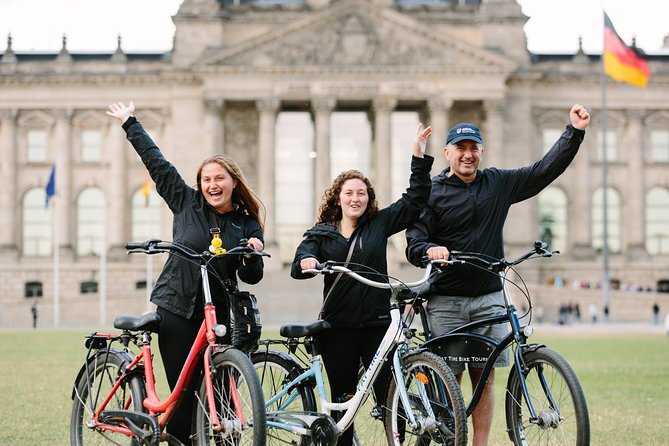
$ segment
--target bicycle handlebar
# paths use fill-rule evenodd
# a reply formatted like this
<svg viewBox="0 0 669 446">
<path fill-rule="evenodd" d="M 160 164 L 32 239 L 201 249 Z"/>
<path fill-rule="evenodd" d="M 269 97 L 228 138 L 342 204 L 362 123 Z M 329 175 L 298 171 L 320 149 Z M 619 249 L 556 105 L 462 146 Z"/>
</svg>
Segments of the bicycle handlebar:
<svg viewBox="0 0 669 446">
<path fill-rule="evenodd" d="M 509 267 L 514 266 L 534 257 L 550 257 L 561 252 L 556 250 L 552 251 L 547 249 L 548 244 L 540 240 L 534 241 L 532 249 L 526 253 L 513 260 L 508 260 L 504 258 L 498 259 L 489 258 L 487 259 L 483 257 L 483 254 L 470 252 L 454 251 L 450 252 L 452 260 L 458 260 L 464 263 L 478 262 L 494 272 L 500 272 Z"/>
<path fill-rule="evenodd" d="M 177 243 L 164 241 L 157 239 L 150 239 L 142 242 L 127 242 L 125 246 L 128 254 L 139 253 L 144 253 L 149 255 L 166 252 L 175 252 L 189 259 L 201 261 L 206 261 L 214 257 L 226 255 L 253 255 L 267 257 L 272 257 L 269 253 L 256 251 L 246 243 L 246 239 L 242 239 L 241 244 L 226 251 L 225 250 L 219 254 L 215 254 L 209 251 L 199 253 L 186 246 Z"/>
<path fill-rule="evenodd" d="M 385 282 L 380 282 L 366 278 L 344 266 L 336 265 L 334 261 L 327 261 L 323 263 L 318 263 L 314 269 L 308 269 L 301 271 L 305 273 L 322 274 L 343 273 L 366 285 L 382 289 L 395 289 L 402 288 L 407 289 L 416 288 L 427 283 L 432 270 L 432 265 L 437 264 L 449 264 L 462 263 L 457 260 L 434 260 L 427 264 L 425 273 L 422 278 L 414 282 L 402 282 L 397 280 Z"/>
</svg>

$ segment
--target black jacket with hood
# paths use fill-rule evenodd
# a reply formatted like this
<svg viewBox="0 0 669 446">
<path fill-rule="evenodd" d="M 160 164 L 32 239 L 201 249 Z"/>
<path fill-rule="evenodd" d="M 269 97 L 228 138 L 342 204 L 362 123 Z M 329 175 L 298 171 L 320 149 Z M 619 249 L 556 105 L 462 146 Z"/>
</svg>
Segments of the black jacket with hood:
<svg viewBox="0 0 669 446">
<path fill-rule="evenodd" d="M 239 210 L 219 214 L 208 204 L 200 191 L 186 184 L 174 166 L 164 158 L 161 152 L 140 124 L 134 117 L 130 117 L 123 125 L 127 138 L 132 144 L 156 185 L 157 192 L 164 200 L 173 214 L 173 242 L 184 245 L 198 252 L 207 250 L 211 241 L 210 228 L 212 215 L 220 229 L 223 248 L 229 249 L 238 245 L 240 239 L 255 237 L 263 241 L 262 229 L 258 221 Z M 173 254 L 170 254 L 152 292 L 151 301 L 158 306 L 182 317 L 189 318 L 193 316 L 196 305 L 202 306 L 202 285 L 198 266 Z M 237 284 L 236 272 L 242 281 L 251 284 L 259 283 L 263 276 L 263 263 L 259 256 L 243 262 L 235 255 L 214 264 L 216 275 L 222 278 L 222 268 L 225 267 L 230 280 Z M 219 279 L 210 273 L 209 277 L 215 304 L 228 304 L 221 301 L 221 285 Z"/>
<path fill-rule="evenodd" d="M 374 217 L 362 216 L 349 240 L 343 237 L 334 224 L 329 222 L 318 224 L 304 234 L 305 238 L 298 247 L 292 264 L 291 277 L 298 279 L 312 278 L 312 274 L 302 274 L 300 261 L 305 258 L 313 257 L 322 262 L 329 260 L 345 262 L 352 240 L 357 237 L 350 262 L 367 266 L 383 274 L 387 274 L 387 241 L 390 236 L 405 229 L 418 218 L 420 212 L 426 205 L 430 190 L 430 170 L 434 159 L 427 155 L 423 158 L 412 157 L 410 183 L 409 187 L 399 200 L 380 211 Z M 324 306 L 321 316 L 336 328 L 359 327 L 385 325 L 390 323 L 389 308 L 390 291 L 367 286 L 343 274 Z M 350 268 L 373 280 L 382 281 L 386 278 L 373 274 L 364 274 L 365 269 L 351 265 Z M 324 275 L 324 296 L 326 295 L 337 275 Z"/>
<path fill-rule="evenodd" d="M 422 266 L 421 261 L 430 247 L 444 246 L 451 251 L 468 251 L 485 254 L 497 258 L 504 257 L 503 227 L 511 205 L 535 196 L 565 171 L 576 155 L 586 132 L 568 125 L 558 140 L 542 159 L 529 166 L 516 169 L 506 169 L 488 168 L 478 171 L 473 182 L 465 183 L 457 175 L 448 176 L 450 168 L 446 169 L 433 179 L 432 189 L 429 204 L 415 224 L 406 230 L 408 261 L 417 266 Z M 501 290 L 502 285 L 499 277 L 470 265 L 452 265 L 444 268 L 442 273 L 433 278 L 431 290 L 443 295 L 475 297 Z"/>
</svg>

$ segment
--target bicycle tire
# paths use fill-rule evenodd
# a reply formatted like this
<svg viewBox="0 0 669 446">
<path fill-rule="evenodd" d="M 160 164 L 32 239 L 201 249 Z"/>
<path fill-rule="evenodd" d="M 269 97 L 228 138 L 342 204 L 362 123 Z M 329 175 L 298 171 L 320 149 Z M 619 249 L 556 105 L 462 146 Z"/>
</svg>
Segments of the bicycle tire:
<svg viewBox="0 0 669 446">
<path fill-rule="evenodd" d="M 246 354 L 234 348 L 229 348 L 213 356 L 211 365 L 212 369 L 212 384 L 219 420 L 223 428 L 222 432 L 214 432 L 209 419 L 209 406 L 207 398 L 206 383 L 202 378 L 196 394 L 196 400 L 193 411 L 193 444 L 197 446 L 222 445 L 247 446 L 266 446 L 266 421 L 263 395 L 255 368 Z M 234 384 L 232 393 L 229 384 Z"/>
<path fill-rule="evenodd" d="M 266 405 L 268 422 L 267 431 L 267 442 L 268 446 L 287 444 L 291 445 L 308 446 L 310 442 L 309 436 L 301 436 L 279 428 L 272 427 L 270 421 L 274 419 L 276 414 L 280 412 L 314 412 L 318 409 L 313 389 L 311 385 L 303 382 L 296 386 L 290 394 L 283 398 L 279 399 L 270 406 Z M 252 354 L 251 359 L 257 371 L 263 392 L 267 399 L 270 399 L 282 389 L 284 384 L 291 381 L 305 371 L 293 358 L 284 353 L 273 351 L 261 351 Z"/>
<path fill-rule="evenodd" d="M 530 422 L 529 410 L 522 396 L 521 384 L 515 368 L 512 368 L 508 378 L 505 402 L 506 421 L 510 440 L 517 445 L 566 445 L 587 446 L 590 441 L 590 433 L 588 409 L 583 391 L 575 373 L 565 359 L 556 352 L 546 347 L 540 347 L 533 351 L 527 351 L 523 356 L 527 369 L 525 380 L 532 403 L 542 425 Z M 559 414 L 551 406 L 540 381 L 540 373 L 544 378 L 559 410 Z"/>
<path fill-rule="evenodd" d="M 95 353 L 82 368 L 75 382 L 73 390 L 73 403 L 70 422 L 70 446 L 83 446 L 132 444 L 132 439 L 124 434 L 107 431 L 102 431 L 88 427 L 87 423 L 97 409 L 97 404 L 103 401 L 110 392 L 119 375 L 131 361 L 128 355 L 120 351 L 113 350 L 108 352 L 102 351 Z M 110 410 L 119 409 L 130 409 L 140 412 L 146 412 L 143 406 L 143 402 L 146 397 L 145 384 L 139 375 L 130 375 L 121 384 L 106 407 Z"/>
<path fill-rule="evenodd" d="M 414 430 L 408 425 L 395 380 L 391 380 L 386 403 L 387 413 L 385 421 L 387 442 L 391 445 L 401 445 L 408 446 L 415 445 L 426 446 L 430 444 L 442 444 L 456 446 L 467 446 L 467 421 L 466 410 L 459 384 L 452 372 L 442 358 L 432 352 L 421 351 L 407 354 L 402 358 L 404 383 L 414 416 L 420 420 L 425 419 L 430 412 L 434 413 L 436 422 L 430 426 L 421 425 L 418 430 Z M 418 390 L 423 385 L 430 402 L 430 408 L 424 407 Z"/>
</svg>

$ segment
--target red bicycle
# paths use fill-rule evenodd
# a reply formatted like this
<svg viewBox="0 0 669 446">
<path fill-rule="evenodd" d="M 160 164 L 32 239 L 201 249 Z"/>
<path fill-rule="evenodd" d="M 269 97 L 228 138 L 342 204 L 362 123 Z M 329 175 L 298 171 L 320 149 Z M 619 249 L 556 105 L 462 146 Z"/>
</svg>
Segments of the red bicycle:
<svg viewBox="0 0 669 446">
<path fill-rule="evenodd" d="M 169 252 L 199 264 L 204 294 L 204 319 L 175 387 L 167 399 L 161 401 L 156 392 L 151 345 L 151 334 L 156 332 L 162 320 L 158 313 L 152 312 L 139 316 L 116 316 L 113 326 L 122 332 L 115 334 L 95 332 L 86 337 L 87 358 L 76 378 L 72 394 L 73 406 L 71 414 L 70 441 L 72 446 L 121 444 L 156 446 L 162 441 L 174 446 L 183 444 L 166 432 L 165 428 L 179 402 L 179 398 L 185 386 L 192 379 L 199 361 L 204 359 L 204 372 L 196 389 L 192 437 L 193 445 L 243 445 L 264 446 L 266 442 L 266 423 L 263 392 L 255 369 L 246 353 L 220 342 L 228 328 L 218 323 L 209 285 L 208 266 L 212 259 L 226 255 L 264 255 L 247 246 L 239 246 L 227 251 L 197 253 L 183 245 L 157 240 L 149 240 L 144 242 L 132 242 L 125 245 L 129 253 L 155 254 Z"/>
</svg>

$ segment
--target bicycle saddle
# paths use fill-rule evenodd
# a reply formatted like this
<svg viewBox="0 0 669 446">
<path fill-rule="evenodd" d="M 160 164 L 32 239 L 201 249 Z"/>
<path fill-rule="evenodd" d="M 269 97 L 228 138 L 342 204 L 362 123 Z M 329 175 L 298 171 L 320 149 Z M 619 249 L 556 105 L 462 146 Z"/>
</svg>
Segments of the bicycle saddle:
<svg viewBox="0 0 669 446">
<path fill-rule="evenodd" d="M 162 320 L 160 315 L 155 312 L 150 312 L 141 316 L 119 315 L 114 319 L 114 328 L 132 331 L 147 331 L 156 332 Z"/>
<path fill-rule="evenodd" d="M 280 335 L 287 338 L 295 338 L 307 336 L 316 334 L 330 328 L 330 324 L 326 321 L 322 320 L 317 321 L 312 323 L 306 324 L 292 324 L 282 325 L 280 328 Z"/>
</svg>

